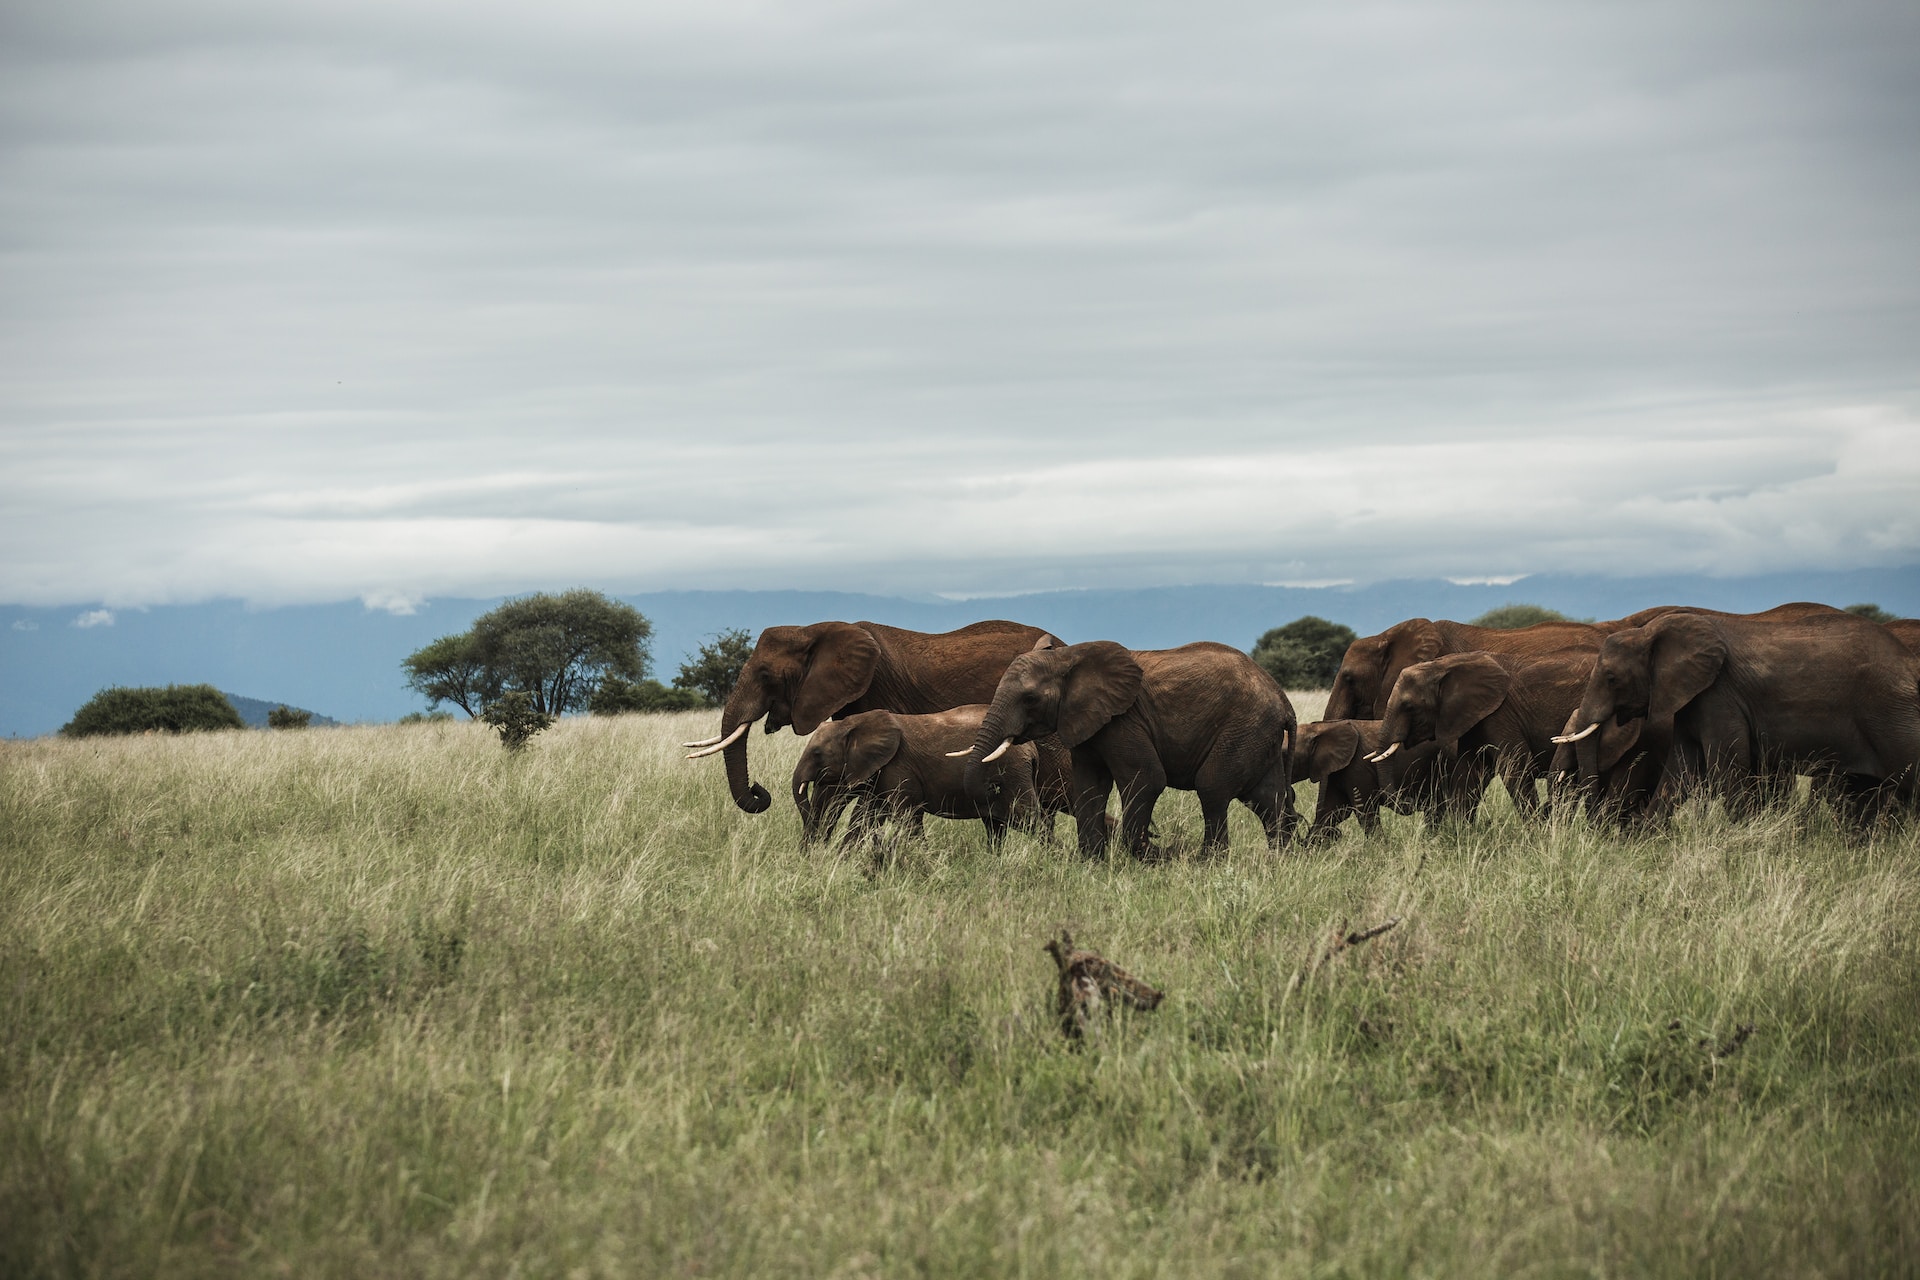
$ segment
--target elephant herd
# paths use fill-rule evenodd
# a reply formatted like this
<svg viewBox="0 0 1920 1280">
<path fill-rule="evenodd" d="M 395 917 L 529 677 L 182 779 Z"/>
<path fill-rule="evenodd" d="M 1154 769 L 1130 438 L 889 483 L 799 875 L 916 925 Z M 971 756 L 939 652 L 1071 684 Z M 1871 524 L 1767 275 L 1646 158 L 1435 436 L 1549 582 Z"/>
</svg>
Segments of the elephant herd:
<svg viewBox="0 0 1920 1280">
<path fill-rule="evenodd" d="M 888 818 L 917 829 L 922 814 L 981 820 L 996 841 L 1009 826 L 1048 832 L 1058 812 L 1072 813 L 1082 855 L 1102 856 L 1114 835 L 1131 854 L 1149 856 L 1153 808 L 1166 787 L 1197 792 L 1204 820 L 1203 851 L 1225 847 L 1228 805 L 1237 798 L 1260 819 L 1272 848 L 1290 840 L 1299 822 L 1292 783 L 1310 778 L 1318 787 L 1311 837 L 1327 836 L 1349 816 L 1372 832 L 1383 809 L 1470 820 L 1495 776 L 1524 816 L 1573 803 L 1606 823 L 1657 823 L 1688 794 L 1713 794 L 1744 814 L 1806 775 L 1856 830 L 1915 800 L 1920 761 L 1920 622 L 1880 623 L 1822 605 L 1800 603 L 1749 616 L 1666 606 L 1604 623 L 1550 622 L 1510 631 L 1414 618 L 1350 645 L 1321 721 L 1301 727 L 1285 691 L 1243 652 L 1212 642 L 1142 652 L 1105 640 L 1068 645 L 1041 629 L 998 620 L 933 635 L 866 622 L 771 627 L 762 633 L 723 709 L 720 734 L 695 744 L 691 758 L 722 753 L 734 802 L 751 814 L 769 808 L 770 793 L 750 778 L 746 735 L 755 723 L 811 736 L 790 784 L 808 842 L 827 838 L 850 807 L 848 840 L 873 838 Z M 1107 812 L 1115 788 L 1121 797 L 1117 824 Z"/>
</svg>

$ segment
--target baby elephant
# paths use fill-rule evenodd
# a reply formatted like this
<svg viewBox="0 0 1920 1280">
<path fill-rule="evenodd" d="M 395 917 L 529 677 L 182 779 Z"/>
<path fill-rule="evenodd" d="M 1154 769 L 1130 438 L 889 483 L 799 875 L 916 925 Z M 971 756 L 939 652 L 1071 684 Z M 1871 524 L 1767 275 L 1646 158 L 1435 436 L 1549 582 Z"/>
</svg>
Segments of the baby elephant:
<svg viewBox="0 0 1920 1280">
<path fill-rule="evenodd" d="M 1043 807 L 1042 751 L 1034 743 L 1013 748 L 989 766 L 987 797 L 980 803 L 968 799 L 966 759 L 948 755 L 971 746 L 988 707 L 981 703 L 937 713 L 914 715 L 875 710 L 824 723 L 811 735 L 792 777 L 793 796 L 803 820 L 803 842 L 809 844 L 828 839 L 845 807 L 857 801 L 842 847 L 863 839 L 874 841 L 888 817 L 898 819 L 913 837 L 921 834 L 922 815 L 981 820 L 996 846 L 1011 822 L 1044 835 L 1051 827 L 1051 808 L 1064 807 L 1064 798 Z"/>
<path fill-rule="evenodd" d="M 1451 752 L 1441 741 L 1428 741 L 1377 763 L 1367 758 L 1383 748 L 1381 720 L 1333 720 L 1301 725 L 1294 753 L 1296 775 L 1313 780 L 1317 789 L 1316 813 L 1307 838 L 1317 840 L 1331 837 L 1346 818 L 1357 817 L 1364 832 L 1377 832 L 1382 806 L 1403 814 L 1425 813 L 1430 823 L 1438 819 L 1443 785 L 1452 765 Z"/>
</svg>

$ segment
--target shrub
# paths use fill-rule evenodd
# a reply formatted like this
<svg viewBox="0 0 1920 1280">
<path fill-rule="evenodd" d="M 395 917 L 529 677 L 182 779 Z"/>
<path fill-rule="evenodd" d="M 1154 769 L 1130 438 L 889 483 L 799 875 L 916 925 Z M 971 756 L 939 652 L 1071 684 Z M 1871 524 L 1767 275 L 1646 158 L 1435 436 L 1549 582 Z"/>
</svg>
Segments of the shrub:
<svg viewBox="0 0 1920 1280">
<path fill-rule="evenodd" d="M 1880 623 L 1897 620 L 1897 616 L 1874 603 L 1859 603 L 1846 606 L 1845 612 L 1866 618 L 1872 621 Z"/>
<path fill-rule="evenodd" d="M 608 676 L 601 681 L 590 702 L 589 709 L 594 715 L 613 715 L 635 712 L 667 712 L 699 709 L 710 704 L 699 692 L 683 688 L 670 688 L 653 679 L 630 681 L 617 676 Z"/>
<path fill-rule="evenodd" d="M 480 718 L 497 729 L 504 747 L 511 751 L 520 751 L 534 735 L 550 727 L 556 717 L 538 709 L 530 695 L 524 691 L 515 690 L 504 694 L 486 707 Z"/>
<path fill-rule="evenodd" d="M 1261 635 L 1250 653 L 1254 661 L 1268 671 L 1284 689 L 1311 689 L 1330 688 L 1347 648 L 1357 636 L 1350 627 L 1309 615 L 1283 626 L 1271 629 Z"/>
<path fill-rule="evenodd" d="M 82 707 L 60 733 L 70 737 L 141 733 L 151 731 L 181 732 L 246 728 L 245 723 L 225 696 L 209 684 L 156 687 L 110 687 L 99 692 Z"/>
<path fill-rule="evenodd" d="M 1567 615 L 1546 607 L 1524 603 L 1509 603 L 1484 613 L 1471 621 L 1471 625 L 1493 629 L 1519 629 L 1545 622 L 1569 621 Z"/>
<path fill-rule="evenodd" d="M 437 723 L 448 722 L 453 719 L 452 712 L 437 709 L 429 712 L 414 711 L 402 716 L 396 723 L 406 725 L 426 723 Z"/>
<path fill-rule="evenodd" d="M 313 714 L 309 711 L 291 708 L 283 704 L 268 712 L 267 725 L 272 729 L 304 729 L 310 726 Z"/>
</svg>

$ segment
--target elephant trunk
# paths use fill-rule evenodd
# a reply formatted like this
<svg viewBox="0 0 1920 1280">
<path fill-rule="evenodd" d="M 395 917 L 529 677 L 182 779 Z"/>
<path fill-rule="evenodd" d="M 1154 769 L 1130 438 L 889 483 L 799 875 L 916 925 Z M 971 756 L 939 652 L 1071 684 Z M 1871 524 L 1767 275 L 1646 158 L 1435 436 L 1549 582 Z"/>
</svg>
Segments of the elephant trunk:
<svg viewBox="0 0 1920 1280">
<path fill-rule="evenodd" d="M 965 790 L 970 800 L 977 805 L 984 805 L 990 801 L 986 764 L 987 760 L 1003 749 L 1003 745 L 1013 736 L 1007 727 L 1007 716 L 996 702 L 984 717 L 978 730 L 966 764 L 964 778 Z"/>
<path fill-rule="evenodd" d="M 771 807 L 771 796 L 765 787 L 750 781 L 747 756 L 747 734 L 742 734 L 728 743 L 723 754 L 730 792 L 737 806 L 746 813 L 761 813 Z M 766 713 L 766 706 L 752 693 L 737 685 L 723 710 L 722 733 L 724 738 L 743 726 L 750 726 Z"/>
</svg>

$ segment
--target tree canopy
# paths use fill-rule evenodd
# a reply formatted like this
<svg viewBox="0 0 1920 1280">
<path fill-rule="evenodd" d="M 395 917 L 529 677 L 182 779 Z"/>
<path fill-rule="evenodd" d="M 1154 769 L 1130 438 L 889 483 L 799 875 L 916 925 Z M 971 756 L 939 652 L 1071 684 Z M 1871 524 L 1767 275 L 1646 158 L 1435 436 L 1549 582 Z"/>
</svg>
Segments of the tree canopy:
<svg viewBox="0 0 1920 1280">
<path fill-rule="evenodd" d="M 1526 603 L 1509 603 L 1486 612 L 1471 621 L 1471 625 L 1492 629 L 1519 629 L 1545 622 L 1568 621 L 1567 615 L 1547 607 Z"/>
<path fill-rule="evenodd" d="M 500 673 L 488 667 L 481 658 L 471 632 L 441 636 L 404 659 L 402 665 L 407 674 L 407 686 L 427 697 L 429 709 L 443 702 L 457 706 L 470 717 L 479 717 L 488 702 L 498 697 L 501 690 Z"/>
<path fill-rule="evenodd" d="M 703 697 L 706 704 L 716 706 L 724 705 L 754 648 L 752 635 L 747 630 L 735 628 L 717 633 L 709 643 L 701 646 L 694 658 L 682 664 L 673 682 L 676 689 L 694 691 Z"/>
<path fill-rule="evenodd" d="M 1845 607 L 1845 612 L 1866 618 L 1872 621 L 1881 623 L 1897 620 L 1898 616 L 1884 609 L 1876 603 L 1857 603 Z"/>
<path fill-rule="evenodd" d="M 1262 633 L 1251 652 L 1254 661 L 1265 669 L 1286 689 L 1330 688 L 1347 648 L 1357 636 L 1352 628 L 1309 615 Z"/>
<path fill-rule="evenodd" d="M 442 637 L 403 660 L 408 685 L 428 698 L 430 707 L 444 701 L 460 707 L 471 717 L 483 716 L 487 707 L 511 692 L 524 693 L 530 713 L 549 717 L 588 708 L 599 685 L 608 678 L 639 680 L 649 674 L 651 623 L 635 609 L 590 589 L 580 588 L 558 594 L 540 593 L 510 600 L 477 618 L 470 632 Z"/>
<path fill-rule="evenodd" d="M 73 719 L 59 731 L 69 737 L 156 732 L 181 732 L 246 728 L 243 720 L 224 694 L 209 684 L 156 687 L 111 687 L 100 691 L 77 711 Z"/>
</svg>

